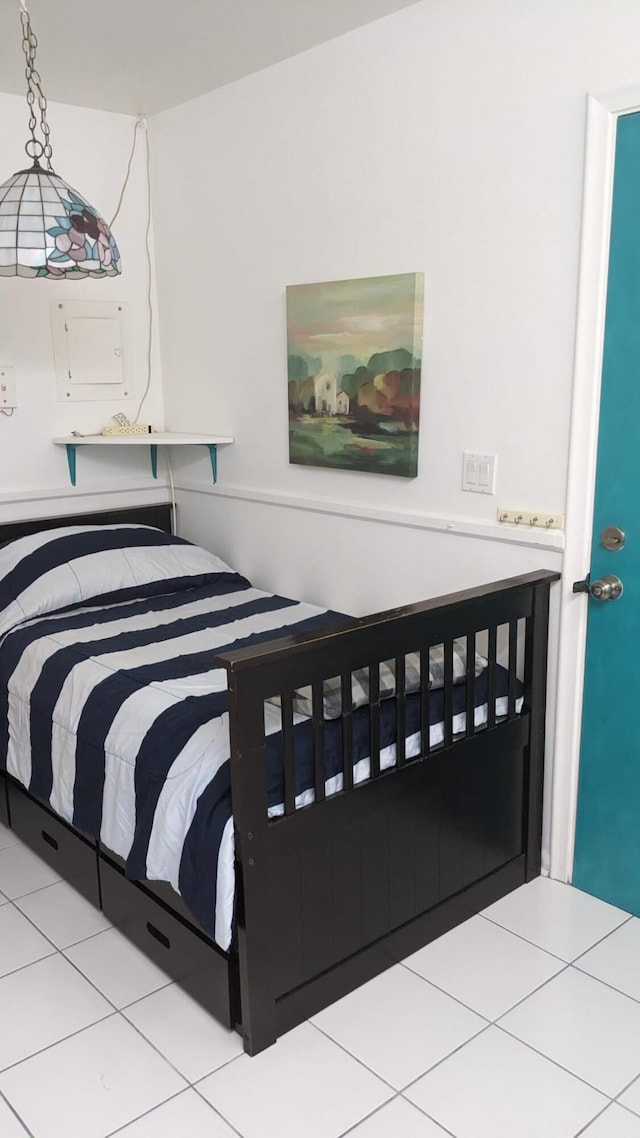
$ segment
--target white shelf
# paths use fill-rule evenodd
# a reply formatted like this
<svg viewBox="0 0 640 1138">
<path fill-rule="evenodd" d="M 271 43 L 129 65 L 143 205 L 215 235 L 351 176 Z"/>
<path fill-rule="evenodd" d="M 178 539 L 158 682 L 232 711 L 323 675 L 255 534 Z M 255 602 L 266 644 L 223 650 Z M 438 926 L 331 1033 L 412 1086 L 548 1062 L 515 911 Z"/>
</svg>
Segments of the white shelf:
<svg viewBox="0 0 640 1138">
<path fill-rule="evenodd" d="M 191 434 L 167 432 L 152 432 L 147 434 L 131 435 L 73 435 L 55 438 L 51 441 L 56 445 L 66 446 L 70 480 L 72 485 L 76 486 L 76 448 L 84 445 L 133 446 L 148 446 L 150 451 L 152 474 L 157 478 L 157 446 L 203 445 L 208 448 L 211 460 L 213 480 L 215 484 L 217 477 L 217 447 L 234 443 L 233 437 L 208 434 Z"/>
<path fill-rule="evenodd" d="M 233 437 L 204 434 L 189 434 L 165 432 L 152 432 L 144 435 L 74 435 L 52 439 L 54 444 L 63 445 L 199 445 L 219 445 L 230 444 L 234 442 Z"/>
</svg>

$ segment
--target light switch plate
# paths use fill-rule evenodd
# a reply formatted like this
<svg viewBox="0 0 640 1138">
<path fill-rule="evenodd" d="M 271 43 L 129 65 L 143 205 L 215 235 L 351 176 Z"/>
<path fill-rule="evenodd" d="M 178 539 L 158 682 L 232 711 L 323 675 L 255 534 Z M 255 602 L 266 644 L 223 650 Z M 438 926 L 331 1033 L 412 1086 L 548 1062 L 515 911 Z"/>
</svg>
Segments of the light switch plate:
<svg viewBox="0 0 640 1138">
<path fill-rule="evenodd" d="M 17 397 L 15 373 L 15 367 L 0 365 L 0 409 L 9 409 L 17 407 Z"/>
<path fill-rule="evenodd" d="M 497 455 L 475 452 L 463 452 L 462 490 L 471 492 L 495 495 Z"/>
</svg>

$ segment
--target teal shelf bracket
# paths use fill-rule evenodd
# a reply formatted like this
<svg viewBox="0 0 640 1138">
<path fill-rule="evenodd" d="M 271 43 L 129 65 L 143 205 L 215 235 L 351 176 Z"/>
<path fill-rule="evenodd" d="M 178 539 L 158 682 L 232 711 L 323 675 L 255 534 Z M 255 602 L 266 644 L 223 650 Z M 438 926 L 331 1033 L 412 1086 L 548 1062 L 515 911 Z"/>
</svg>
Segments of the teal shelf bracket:
<svg viewBox="0 0 640 1138">
<path fill-rule="evenodd" d="M 212 480 L 214 484 L 217 482 L 217 444 L 205 444 L 209 451 L 212 469 Z"/>
<path fill-rule="evenodd" d="M 93 441 L 91 437 L 85 438 L 79 436 L 77 441 L 65 442 L 69 476 L 72 486 L 76 487 L 77 475 L 77 460 L 76 451 L 77 447 Z M 210 459 L 213 485 L 217 483 L 217 443 L 206 443 L 201 444 L 207 447 Z M 162 446 L 163 440 L 158 443 L 149 443 L 149 449 L 151 472 L 154 479 L 158 478 L 158 445 Z M 198 440 L 186 437 L 178 440 L 187 444 Z M 64 440 L 53 440 L 60 442 Z M 114 438 L 114 443 L 118 441 Z"/>
<path fill-rule="evenodd" d="M 66 443 L 66 449 L 67 457 L 70 481 L 73 486 L 76 486 L 76 444 Z"/>
</svg>

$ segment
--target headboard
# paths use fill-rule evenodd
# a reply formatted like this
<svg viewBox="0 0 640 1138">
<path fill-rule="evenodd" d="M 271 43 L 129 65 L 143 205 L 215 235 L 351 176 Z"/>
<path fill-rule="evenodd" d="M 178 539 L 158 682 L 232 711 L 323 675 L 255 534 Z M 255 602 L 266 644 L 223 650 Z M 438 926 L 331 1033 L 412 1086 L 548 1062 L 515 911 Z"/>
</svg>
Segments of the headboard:
<svg viewBox="0 0 640 1138">
<path fill-rule="evenodd" d="M 0 544 L 4 542 L 45 530 L 67 525 L 105 525 L 122 523 L 150 525 L 169 533 L 172 529 L 171 521 L 172 509 L 169 503 L 153 505 L 144 505 L 86 513 L 24 520 L 0 525 Z"/>
</svg>

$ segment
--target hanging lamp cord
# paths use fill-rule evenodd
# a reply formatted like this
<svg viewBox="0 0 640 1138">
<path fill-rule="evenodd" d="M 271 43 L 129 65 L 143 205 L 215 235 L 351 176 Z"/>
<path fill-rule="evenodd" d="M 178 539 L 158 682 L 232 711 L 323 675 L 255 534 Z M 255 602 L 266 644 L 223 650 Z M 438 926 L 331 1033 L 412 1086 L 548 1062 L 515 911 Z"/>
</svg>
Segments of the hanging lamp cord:
<svg viewBox="0 0 640 1138">
<path fill-rule="evenodd" d="M 30 17 L 25 0 L 20 0 L 20 15 L 22 26 L 22 45 L 26 60 L 27 98 L 30 113 L 29 126 L 31 137 L 25 146 L 26 153 L 37 165 L 42 157 L 46 162 L 48 170 L 52 171 L 52 148 L 50 140 L 50 131 L 46 117 L 47 101 L 42 89 L 41 77 L 35 65 L 36 53 L 38 42 L 31 26 Z M 36 135 L 38 124 L 36 113 L 36 105 L 40 115 L 40 130 L 42 141 Z"/>
</svg>

